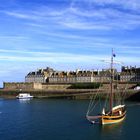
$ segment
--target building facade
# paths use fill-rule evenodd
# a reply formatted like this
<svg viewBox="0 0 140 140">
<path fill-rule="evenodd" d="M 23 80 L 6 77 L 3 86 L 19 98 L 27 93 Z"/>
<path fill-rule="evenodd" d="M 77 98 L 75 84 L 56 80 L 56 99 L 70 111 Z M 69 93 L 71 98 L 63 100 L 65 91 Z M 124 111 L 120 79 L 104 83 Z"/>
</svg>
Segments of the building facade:
<svg viewBox="0 0 140 140">
<path fill-rule="evenodd" d="M 55 72 L 48 78 L 48 82 L 51 83 L 84 83 L 99 82 L 109 82 L 111 78 L 109 70 L 95 71 L 84 71 L 76 70 L 78 71 L 63 72 L 65 71 L 59 72 Z"/>
<path fill-rule="evenodd" d="M 46 83 L 48 79 L 48 77 L 50 77 L 54 71 L 54 70 L 48 67 L 45 69 L 40 69 L 34 72 L 29 72 L 25 77 L 25 82 L 30 83 L 34 82 L 35 83 Z"/>
<path fill-rule="evenodd" d="M 61 83 L 89 83 L 93 82 L 108 83 L 111 81 L 111 70 L 109 69 L 104 69 L 100 71 L 96 70 L 88 71 L 84 70 L 68 71 L 55 71 L 52 69 L 48 67 L 45 69 L 40 69 L 37 71 L 28 73 L 26 77 L 25 78 L 25 82 L 32 83 L 30 82 L 39 83 L 53 83 L 57 84 Z M 114 75 L 114 79 L 121 82 L 140 82 L 140 68 L 132 67 L 122 67 L 122 68 L 121 72 L 116 72 L 118 71 L 114 69 L 113 71 Z"/>
<path fill-rule="evenodd" d="M 123 82 L 140 82 L 140 68 L 133 67 L 129 66 L 131 67 L 126 66 L 128 67 L 122 67 L 122 69 L 120 75 L 120 81 Z"/>
</svg>

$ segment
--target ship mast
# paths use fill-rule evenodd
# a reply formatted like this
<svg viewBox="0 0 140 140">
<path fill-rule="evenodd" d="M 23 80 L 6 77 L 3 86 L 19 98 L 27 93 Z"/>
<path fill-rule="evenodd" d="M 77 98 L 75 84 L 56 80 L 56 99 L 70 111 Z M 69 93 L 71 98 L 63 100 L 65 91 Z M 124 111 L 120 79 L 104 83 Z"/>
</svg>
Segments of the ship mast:
<svg viewBox="0 0 140 140">
<path fill-rule="evenodd" d="M 115 57 L 115 54 L 113 54 L 113 49 L 112 49 L 111 62 L 111 76 L 110 89 L 110 110 L 112 113 L 113 103 L 113 94 L 114 90 L 113 87 L 114 89 L 113 83 L 114 79 L 113 72 L 113 57 Z"/>
</svg>

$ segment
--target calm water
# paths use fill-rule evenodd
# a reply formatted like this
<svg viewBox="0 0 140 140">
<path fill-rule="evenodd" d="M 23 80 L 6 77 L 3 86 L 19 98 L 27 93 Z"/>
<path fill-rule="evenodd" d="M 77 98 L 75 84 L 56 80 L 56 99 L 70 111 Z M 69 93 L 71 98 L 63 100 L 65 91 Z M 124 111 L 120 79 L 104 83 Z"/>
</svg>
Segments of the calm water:
<svg viewBox="0 0 140 140">
<path fill-rule="evenodd" d="M 0 102 L 0 140 L 99 140 L 97 139 L 106 140 L 125 140 L 140 139 L 140 106 L 134 104 L 137 104 L 128 101 L 127 116 L 124 122 L 120 124 L 116 125 L 110 125 L 103 127 L 97 124 L 90 124 L 85 118 L 85 114 L 87 110 L 88 102 L 90 101 L 84 100 L 66 100 L 44 99 L 38 100 L 40 99 L 34 99 L 30 101 L 9 100 L 5 100 L 1 99 Z"/>
</svg>

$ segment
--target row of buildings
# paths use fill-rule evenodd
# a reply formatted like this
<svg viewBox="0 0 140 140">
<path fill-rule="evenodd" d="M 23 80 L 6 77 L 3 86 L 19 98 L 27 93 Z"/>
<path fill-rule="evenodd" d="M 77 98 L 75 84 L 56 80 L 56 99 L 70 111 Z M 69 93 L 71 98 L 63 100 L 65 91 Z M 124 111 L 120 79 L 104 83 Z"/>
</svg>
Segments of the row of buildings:
<svg viewBox="0 0 140 140">
<path fill-rule="evenodd" d="M 128 66 L 126 67 L 123 66 L 121 70 L 120 77 L 120 81 L 123 82 L 140 82 L 140 68 L 135 67 L 137 66 L 134 67 L 130 66 L 129 68 Z"/>
<path fill-rule="evenodd" d="M 46 69 L 40 69 L 34 72 L 32 72 L 28 73 L 25 77 L 25 82 L 32 83 L 30 82 L 39 83 L 76 83 L 82 83 L 99 82 L 110 82 L 111 77 L 110 70 L 108 69 L 104 70 L 104 69 L 100 71 L 98 70 L 85 71 L 85 70 L 67 71 L 57 71 L 51 68 L 47 67 Z M 123 66 L 121 70 L 121 72 L 117 72 L 117 70 L 114 70 L 114 79 L 119 81 L 122 82 L 140 82 L 140 68 L 132 67 L 125 67 Z"/>
</svg>

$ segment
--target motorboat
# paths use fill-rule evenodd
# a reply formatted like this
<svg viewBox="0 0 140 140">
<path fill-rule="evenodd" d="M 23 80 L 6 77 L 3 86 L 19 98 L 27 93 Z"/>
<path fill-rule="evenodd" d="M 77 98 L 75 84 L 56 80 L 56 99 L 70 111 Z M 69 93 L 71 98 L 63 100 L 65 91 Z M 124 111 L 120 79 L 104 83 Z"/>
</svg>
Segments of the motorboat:
<svg viewBox="0 0 140 140">
<path fill-rule="evenodd" d="M 29 94 L 31 93 L 18 93 L 20 94 L 16 96 L 16 98 L 21 99 L 29 99 L 34 97 Z"/>
</svg>

